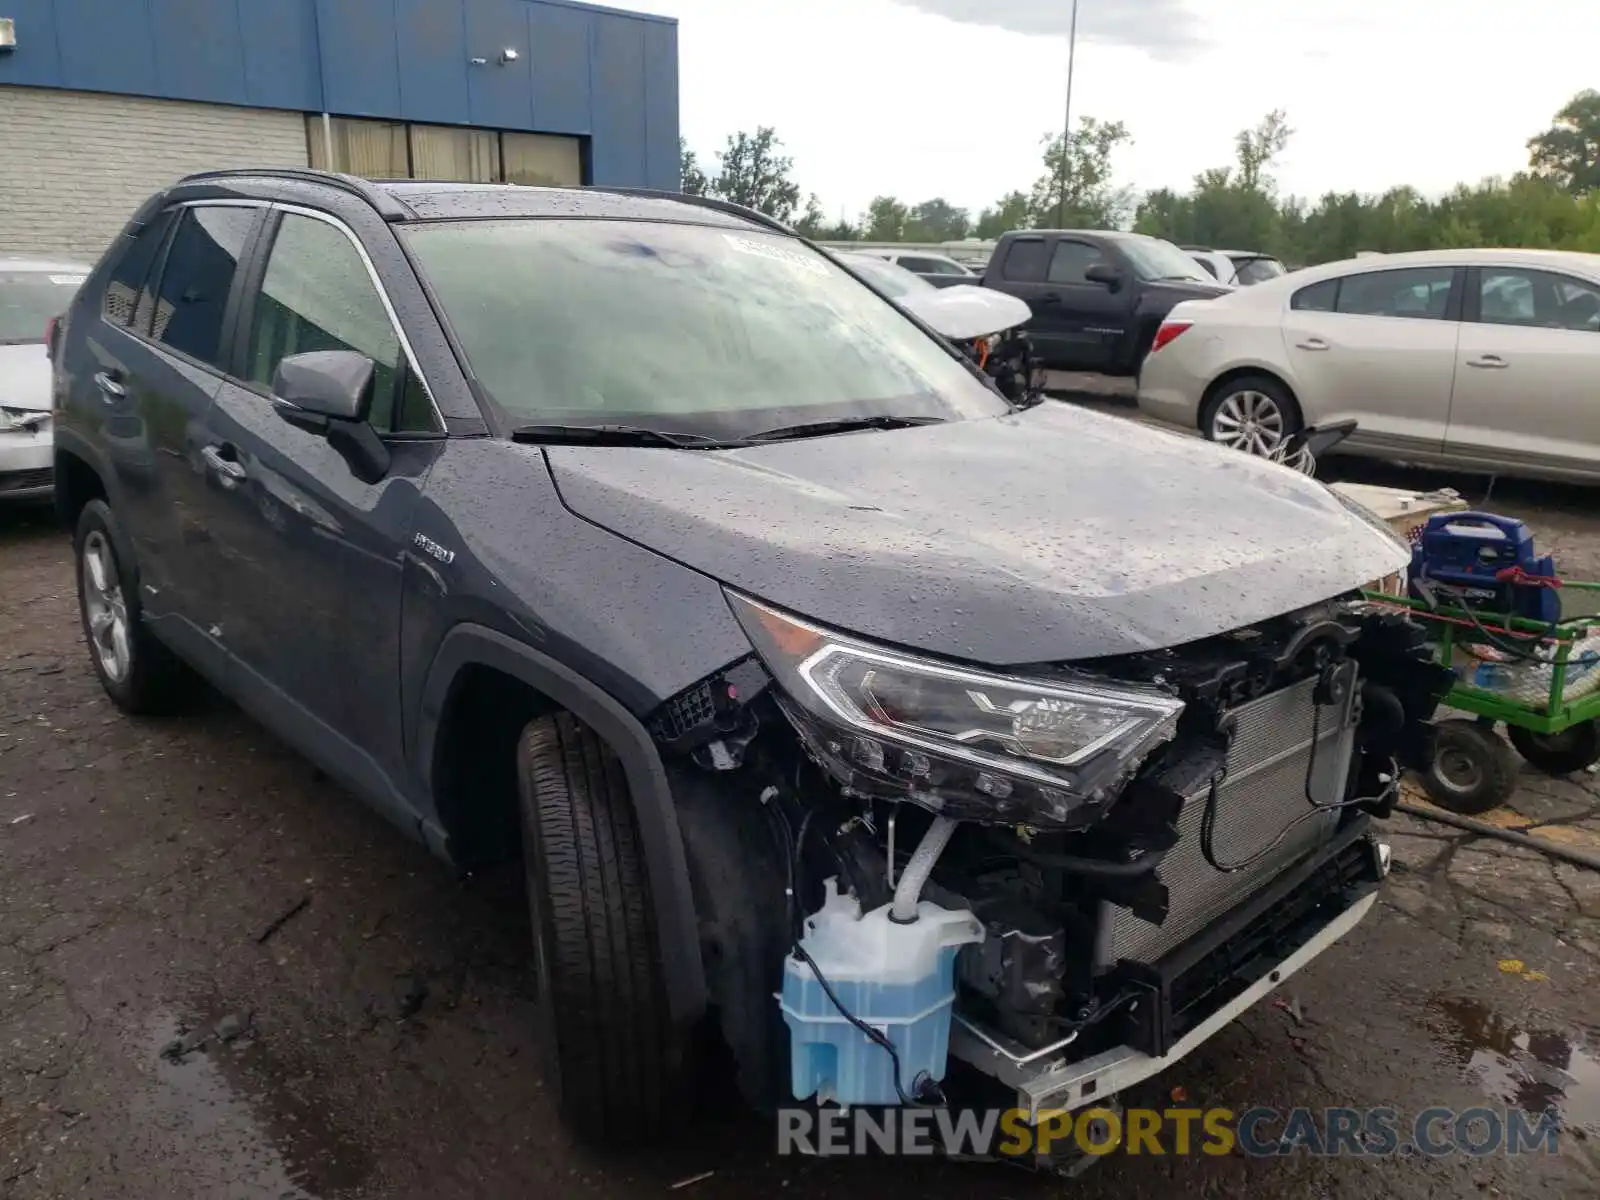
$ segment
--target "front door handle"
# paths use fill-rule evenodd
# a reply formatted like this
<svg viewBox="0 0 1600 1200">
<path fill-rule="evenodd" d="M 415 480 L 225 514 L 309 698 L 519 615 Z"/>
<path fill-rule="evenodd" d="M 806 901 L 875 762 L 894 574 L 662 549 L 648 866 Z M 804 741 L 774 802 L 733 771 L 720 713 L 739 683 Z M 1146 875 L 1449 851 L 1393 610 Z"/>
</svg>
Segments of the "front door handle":
<svg viewBox="0 0 1600 1200">
<path fill-rule="evenodd" d="M 201 456 L 206 465 L 218 478 L 223 487 L 231 489 L 246 478 L 247 474 L 245 467 L 235 459 L 227 456 L 222 446 L 207 446 L 201 450 Z"/>
<path fill-rule="evenodd" d="M 1500 356 L 1492 354 L 1486 354 L 1477 358 L 1467 360 L 1467 366 L 1482 369 L 1504 369 L 1509 366 L 1508 362 Z"/>
<path fill-rule="evenodd" d="M 1297 348 L 1308 351 L 1320 352 L 1330 350 L 1330 344 L 1322 338 L 1312 336 L 1296 343 Z"/>
<path fill-rule="evenodd" d="M 95 383 L 102 394 L 103 400 L 107 403 L 113 403 L 126 397 L 126 389 L 114 374 L 103 371 L 96 373 L 93 377 Z"/>
</svg>

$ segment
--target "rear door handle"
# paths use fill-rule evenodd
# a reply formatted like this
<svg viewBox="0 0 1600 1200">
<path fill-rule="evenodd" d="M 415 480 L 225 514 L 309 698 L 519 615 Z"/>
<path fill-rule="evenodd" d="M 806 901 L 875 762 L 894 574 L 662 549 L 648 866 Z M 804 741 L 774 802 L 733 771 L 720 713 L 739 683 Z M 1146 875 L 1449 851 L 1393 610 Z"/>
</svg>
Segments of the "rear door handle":
<svg viewBox="0 0 1600 1200">
<path fill-rule="evenodd" d="M 247 474 L 245 467 L 234 459 L 225 455 L 223 446 L 207 446 L 201 450 L 201 456 L 208 468 L 216 475 L 223 486 L 231 489 L 246 478 Z"/>
<path fill-rule="evenodd" d="M 1486 354 L 1477 358 L 1467 360 L 1467 366 L 1482 369 L 1506 369 L 1510 364 L 1500 356 L 1491 354 Z"/>
<path fill-rule="evenodd" d="M 110 403 L 123 399 L 126 395 L 126 389 L 114 374 L 102 371 L 95 374 L 93 378 L 96 385 L 101 392 L 105 402 Z"/>
<path fill-rule="evenodd" d="M 1326 351 L 1331 348 L 1329 343 L 1320 337 L 1309 337 L 1296 343 L 1297 348 L 1308 351 Z"/>
</svg>

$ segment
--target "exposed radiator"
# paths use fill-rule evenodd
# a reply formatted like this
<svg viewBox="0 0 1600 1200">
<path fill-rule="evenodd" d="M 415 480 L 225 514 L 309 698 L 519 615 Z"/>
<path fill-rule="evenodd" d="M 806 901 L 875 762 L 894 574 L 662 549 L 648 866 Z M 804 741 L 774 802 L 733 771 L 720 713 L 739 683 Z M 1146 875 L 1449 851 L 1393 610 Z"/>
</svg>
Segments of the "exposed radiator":
<svg viewBox="0 0 1600 1200">
<path fill-rule="evenodd" d="M 1102 905 L 1096 959 L 1104 968 L 1124 959 L 1153 963 L 1242 901 L 1331 836 L 1340 818 L 1339 812 L 1320 813 L 1300 821 L 1312 809 L 1306 797 L 1308 768 L 1312 768 L 1309 792 L 1319 805 L 1342 801 L 1354 743 L 1353 709 L 1355 688 L 1341 707 L 1325 706 L 1318 712 L 1313 697 L 1317 681 L 1312 678 L 1233 709 L 1234 731 L 1227 759 L 1227 775 L 1218 791 L 1211 849 L 1224 867 L 1262 856 L 1245 869 L 1223 874 L 1213 867 L 1202 852 L 1202 822 L 1209 797 L 1203 791 L 1188 798 L 1179 816 L 1180 841 L 1164 858 L 1158 871 L 1169 892 L 1169 913 L 1161 926 L 1139 919 L 1128 909 L 1109 904 Z M 1262 852 L 1282 834 L 1282 840 L 1269 852 Z M 1313 762 L 1313 728 L 1317 746 Z"/>
</svg>

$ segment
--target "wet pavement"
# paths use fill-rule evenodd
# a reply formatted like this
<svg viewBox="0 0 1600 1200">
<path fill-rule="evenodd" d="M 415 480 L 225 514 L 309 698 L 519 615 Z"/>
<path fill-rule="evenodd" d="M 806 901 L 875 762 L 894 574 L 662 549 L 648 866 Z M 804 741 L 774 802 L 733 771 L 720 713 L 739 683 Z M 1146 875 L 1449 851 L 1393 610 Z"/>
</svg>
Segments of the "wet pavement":
<svg viewBox="0 0 1600 1200">
<path fill-rule="evenodd" d="M 665 1152 L 631 1158 L 575 1145 L 556 1120 L 534 1043 L 526 921 L 515 875 L 458 880 L 219 698 L 176 720 L 133 721 L 116 712 L 95 684 L 78 631 L 68 544 L 44 513 L 0 513 L 0 1196 L 160 1198 L 630 1196 L 857 1196 L 871 1190 L 923 1196 L 1033 1197 L 1060 1194 L 1061 1181 L 985 1164 L 778 1159 L 770 1127 L 740 1115 L 710 1114 Z M 1070 1185 L 1085 1196 L 1279 1194 L 1347 1198 L 1600 1193 L 1600 875 L 1447 828 L 1401 818 L 1389 826 L 1397 867 L 1378 909 L 1347 939 L 1158 1082 L 1126 1100 L 1168 1106 L 1174 1087 L 1190 1107 L 1388 1106 L 1410 1116 L 1435 1105 L 1555 1108 L 1565 1123 L 1556 1154 L 1378 1158 L 1110 1157 Z M 1533 485 L 1503 485 L 1493 507 L 1527 517 L 1570 572 L 1600 579 L 1600 496 Z M 1573 844 L 1600 849 L 1600 784 L 1594 774 L 1556 781 L 1527 771 L 1506 823 L 1539 825 Z M 1363 466 L 1360 478 L 1417 487 L 1452 482 L 1476 501 L 1478 483 Z"/>
</svg>

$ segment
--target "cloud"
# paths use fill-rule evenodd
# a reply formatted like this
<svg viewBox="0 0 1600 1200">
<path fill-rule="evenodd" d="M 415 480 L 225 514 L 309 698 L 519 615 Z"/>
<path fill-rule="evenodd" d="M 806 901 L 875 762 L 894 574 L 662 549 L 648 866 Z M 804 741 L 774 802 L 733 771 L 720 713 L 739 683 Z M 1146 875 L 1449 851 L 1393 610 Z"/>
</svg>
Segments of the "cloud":
<svg viewBox="0 0 1600 1200">
<path fill-rule="evenodd" d="M 1187 0 L 1080 0 L 1078 22 L 1079 40 L 1141 49 L 1160 59 L 1188 58 L 1207 44 L 1196 15 L 1189 9 Z M 1067 37 L 1071 23 L 1071 0 L 898 0 L 908 7 L 963 23 L 991 26 L 1022 34 Z"/>
</svg>

